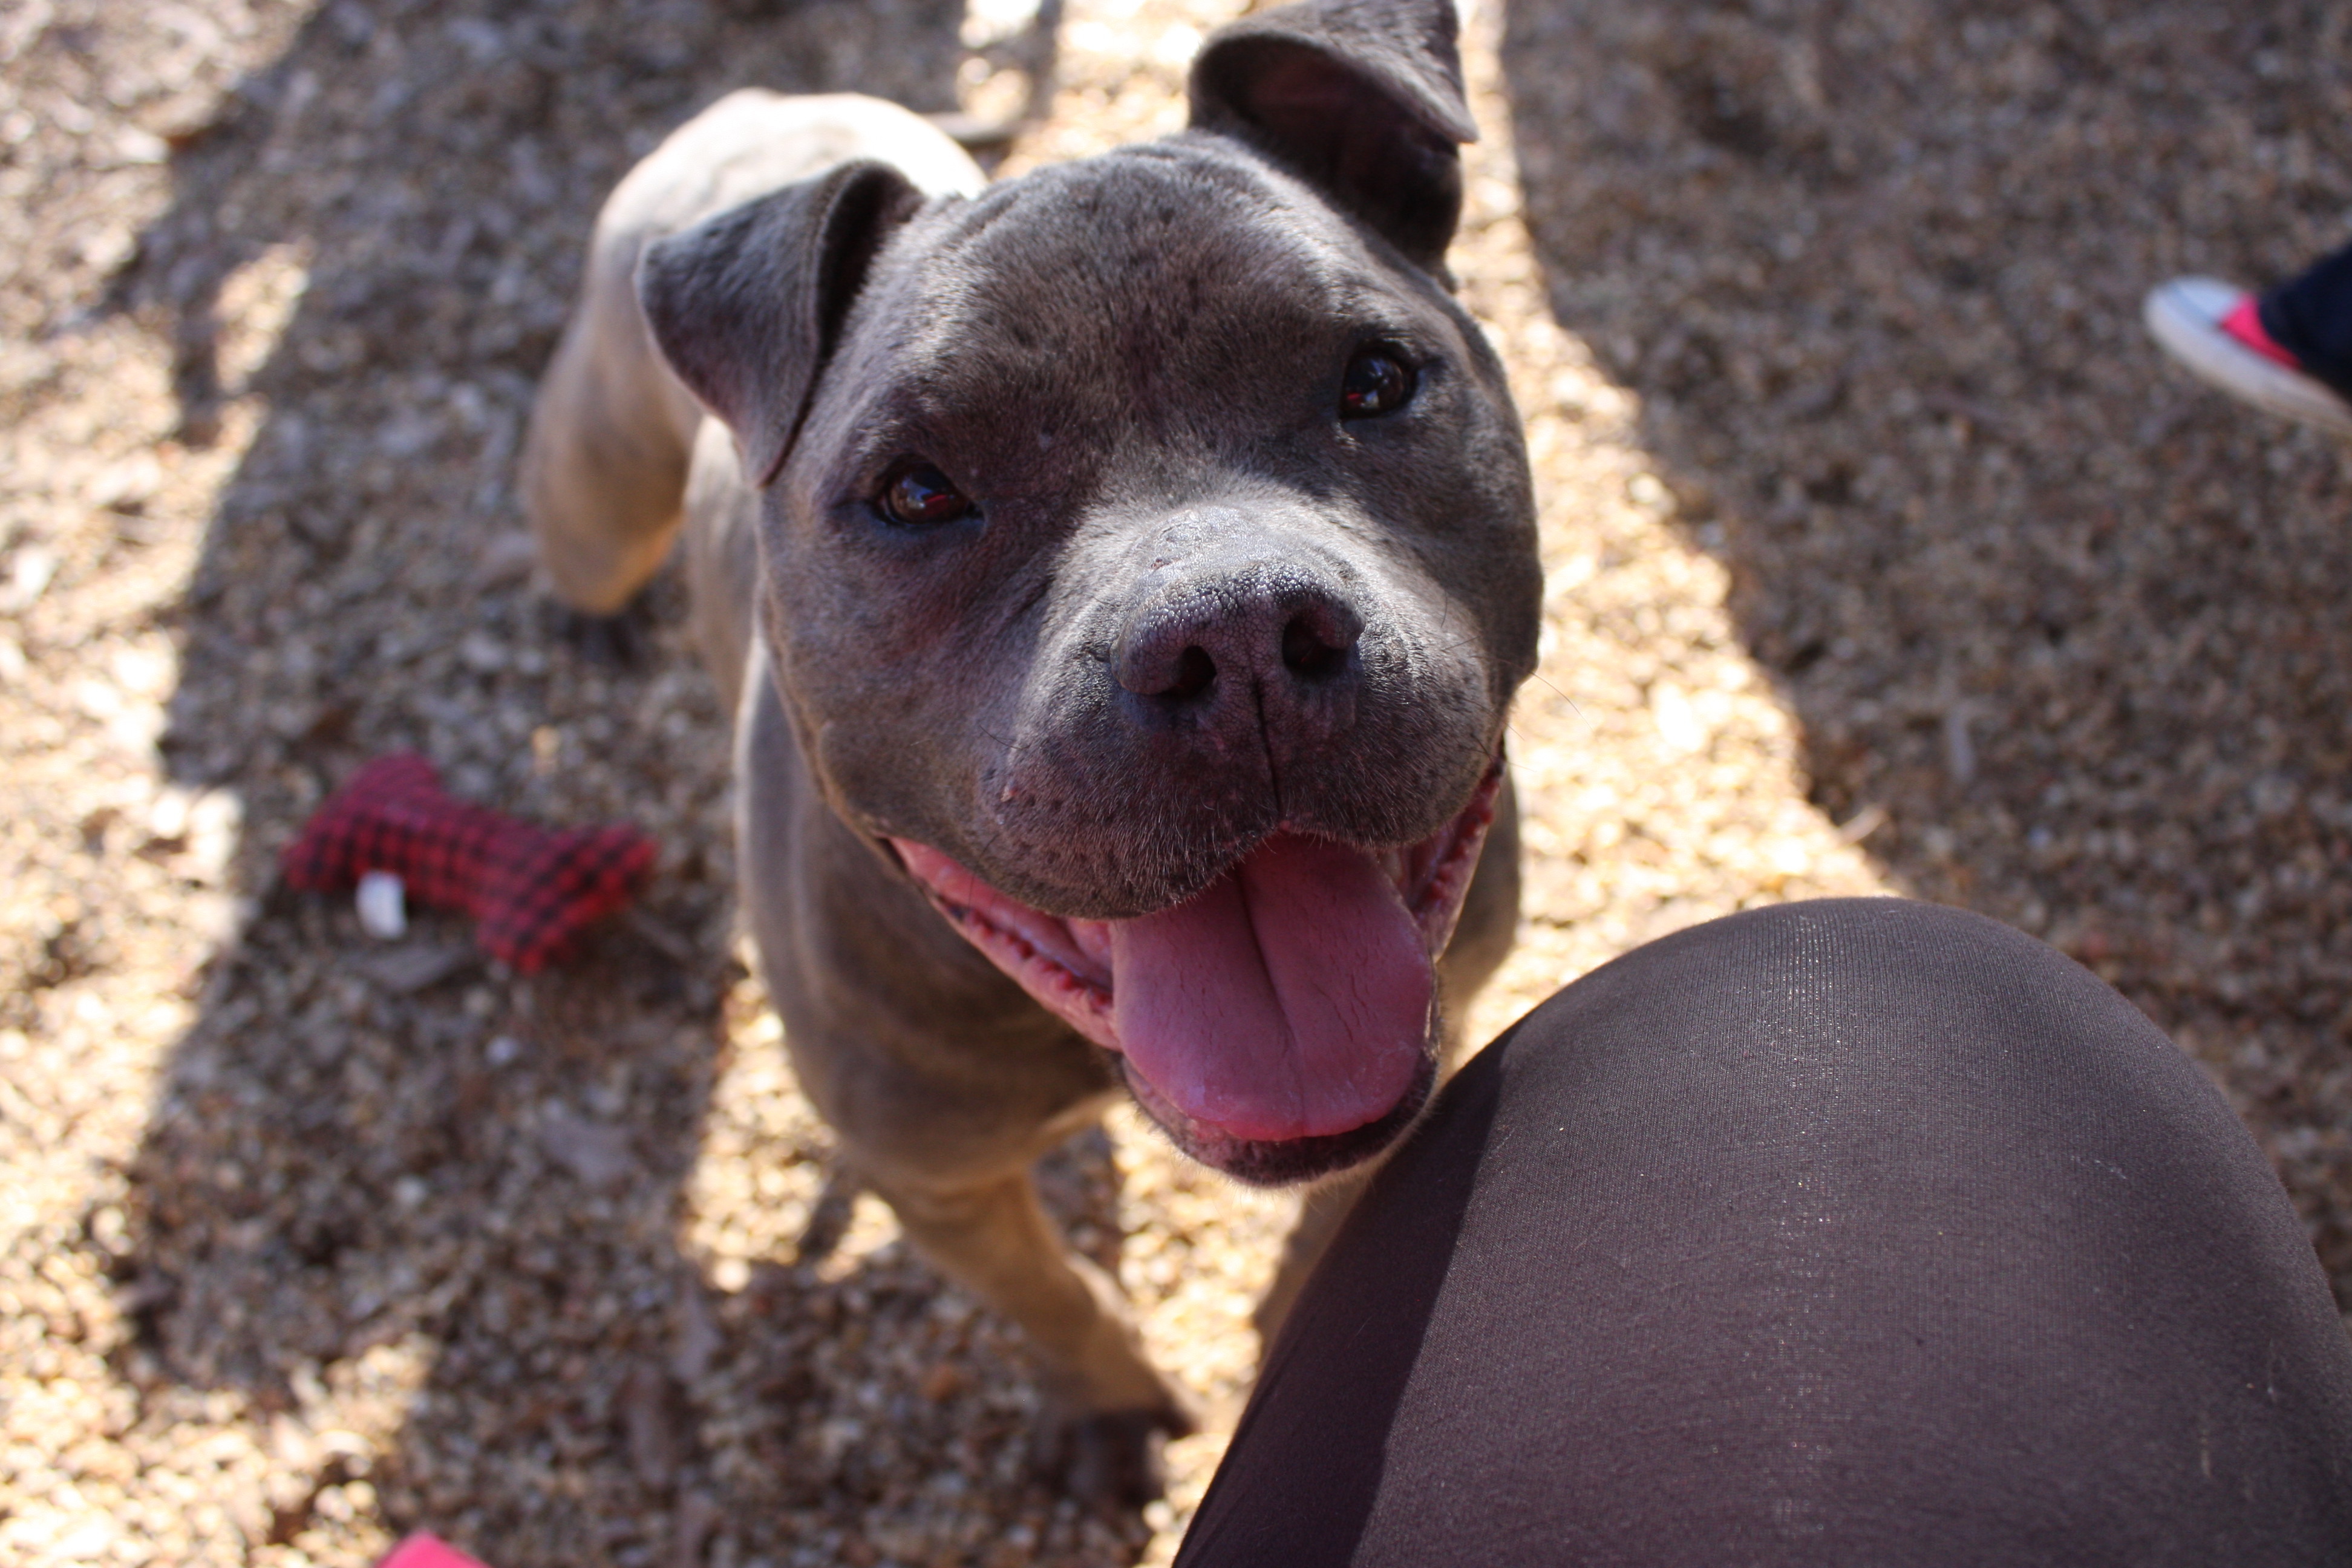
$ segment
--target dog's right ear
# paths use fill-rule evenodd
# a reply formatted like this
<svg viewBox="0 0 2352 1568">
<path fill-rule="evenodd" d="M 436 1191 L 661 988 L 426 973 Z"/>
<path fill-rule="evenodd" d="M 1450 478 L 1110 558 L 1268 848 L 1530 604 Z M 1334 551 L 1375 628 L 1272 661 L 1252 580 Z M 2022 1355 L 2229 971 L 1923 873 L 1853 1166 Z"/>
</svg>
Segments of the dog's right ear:
<svg viewBox="0 0 2352 1568">
<path fill-rule="evenodd" d="M 1191 68 L 1192 125 L 1244 139 L 1293 168 L 1429 271 L 1439 272 L 1458 220 L 1463 191 L 1458 144 L 1478 139 L 1463 87 L 1453 0 L 1300 0 L 1227 24 L 1210 36 Z"/>
<path fill-rule="evenodd" d="M 655 342 L 676 375 L 737 436 L 749 478 L 762 488 L 772 480 L 788 453 L 847 313 L 883 241 L 921 205 L 923 197 L 896 167 L 860 160 L 734 207 L 647 247 L 637 269 L 636 292 Z"/>
</svg>

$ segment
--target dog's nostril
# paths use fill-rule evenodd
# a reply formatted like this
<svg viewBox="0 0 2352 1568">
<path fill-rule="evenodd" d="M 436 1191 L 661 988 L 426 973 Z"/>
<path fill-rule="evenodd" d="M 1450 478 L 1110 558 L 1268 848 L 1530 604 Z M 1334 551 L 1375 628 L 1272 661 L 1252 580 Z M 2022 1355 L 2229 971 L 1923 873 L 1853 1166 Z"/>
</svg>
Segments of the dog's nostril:
<svg viewBox="0 0 2352 1568">
<path fill-rule="evenodd" d="M 1282 654 L 1285 665 L 1297 675 L 1312 678 L 1336 673 L 1343 667 L 1353 638 L 1340 639 L 1331 636 L 1331 630 L 1318 624 L 1317 617 L 1303 614 L 1293 617 L 1285 629 L 1282 640 Z"/>
<path fill-rule="evenodd" d="M 1206 692 L 1215 678 L 1216 668 L 1214 661 L 1206 650 L 1197 646 L 1185 647 L 1179 659 L 1173 679 L 1160 696 L 1178 701 L 1192 700 Z"/>
</svg>

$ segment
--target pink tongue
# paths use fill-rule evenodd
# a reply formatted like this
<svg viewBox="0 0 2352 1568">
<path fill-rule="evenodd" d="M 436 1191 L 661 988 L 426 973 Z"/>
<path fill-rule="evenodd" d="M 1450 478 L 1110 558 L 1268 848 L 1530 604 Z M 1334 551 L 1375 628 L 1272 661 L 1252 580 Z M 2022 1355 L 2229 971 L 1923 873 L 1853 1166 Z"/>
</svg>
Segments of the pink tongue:
<svg viewBox="0 0 2352 1568">
<path fill-rule="evenodd" d="M 1119 1048 L 1157 1093 L 1182 1113 L 1243 1139 L 1282 1140 L 1340 1133 L 1380 1119 L 1400 1101 L 1415 1078 L 1426 1038 L 1433 978 L 1421 936 L 1391 883 L 1364 852 L 1290 835 L 1276 835 L 1233 871 L 1174 910 L 1112 924 L 1113 1020 Z"/>
</svg>

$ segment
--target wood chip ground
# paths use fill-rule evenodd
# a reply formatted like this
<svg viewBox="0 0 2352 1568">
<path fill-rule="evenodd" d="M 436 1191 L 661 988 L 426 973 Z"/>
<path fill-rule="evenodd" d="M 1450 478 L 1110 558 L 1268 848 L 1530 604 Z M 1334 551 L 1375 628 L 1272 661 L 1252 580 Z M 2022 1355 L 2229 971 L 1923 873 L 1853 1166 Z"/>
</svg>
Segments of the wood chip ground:
<svg viewBox="0 0 2352 1568">
<path fill-rule="evenodd" d="M 0 1562 L 363 1567 L 404 1530 L 428 1526 L 505 1568 L 1162 1563 L 1220 1453 L 1220 1430 L 1173 1447 L 1171 1497 L 1139 1521 L 1061 1503 L 1028 1478 L 1035 1394 L 1013 1334 L 911 1258 L 878 1205 L 821 1204 L 826 1146 L 732 950 L 719 714 L 683 642 L 677 585 L 654 592 L 626 663 L 569 640 L 532 588 L 510 481 L 517 436 L 602 193 L 672 124 L 732 85 L 877 91 L 923 110 L 1028 117 L 1008 171 L 1166 130 L 1213 0 L 1068 0 L 1040 21 L 1018 0 L 16 0 L 0 18 Z M 2141 291 L 2176 271 L 2272 279 L 2352 230 L 2352 10 L 2291 1 L 1480 0 L 1465 51 L 1481 121 L 1456 270 L 1511 365 L 1538 470 L 1549 584 L 1544 662 L 1513 728 L 1530 853 L 1522 946 L 1474 1021 L 1481 1034 L 1627 945 L 1723 911 L 1806 895 L 1885 892 L 1961 903 L 2040 933 L 2114 982 L 2209 1068 L 2273 1158 L 2340 1291 L 2352 1289 L 2352 447 L 2249 416 L 2168 371 L 2137 325 Z M 457 921 L 424 914 L 395 946 L 367 939 L 349 907 L 276 889 L 272 856 L 310 806 L 363 757 L 419 746 L 467 795 L 552 821 L 634 817 L 666 846 L 646 903 L 574 970 L 527 983 L 482 965 Z M 1132 1291 L 1153 1348 L 1229 1428 L 1256 1354 L 1245 1318 L 1286 1213 L 1177 1161 L 1126 1115 L 1050 1165 L 1055 1209 Z M 795 1253 L 814 1214 L 841 1231 L 822 1262 Z"/>
</svg>

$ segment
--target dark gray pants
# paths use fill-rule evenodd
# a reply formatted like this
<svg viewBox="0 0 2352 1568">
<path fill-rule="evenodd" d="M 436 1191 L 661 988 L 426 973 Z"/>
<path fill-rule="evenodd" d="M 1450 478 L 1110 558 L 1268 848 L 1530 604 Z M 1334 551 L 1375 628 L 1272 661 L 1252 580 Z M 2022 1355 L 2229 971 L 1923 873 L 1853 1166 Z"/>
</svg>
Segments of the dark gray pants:
<svg viewBox="0 0 2352 1568">
<path fill-rule="evenodd" d="M 1799 904 L 1738 915 L 1654 942 L 1570 985 L 1469 1063 L 1349 1220 L 1286 1325 L 1178 1561 L 1192 1564 L 2242 1564 L 2352 1563 L 2352 1350 L 2308 1241 L 2260 1151 L 2200 1071 L 2118 994 L 2048 947 L 1986 919 L 1935 906 L 1876 900 Z"/>
</svg>

